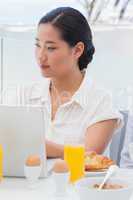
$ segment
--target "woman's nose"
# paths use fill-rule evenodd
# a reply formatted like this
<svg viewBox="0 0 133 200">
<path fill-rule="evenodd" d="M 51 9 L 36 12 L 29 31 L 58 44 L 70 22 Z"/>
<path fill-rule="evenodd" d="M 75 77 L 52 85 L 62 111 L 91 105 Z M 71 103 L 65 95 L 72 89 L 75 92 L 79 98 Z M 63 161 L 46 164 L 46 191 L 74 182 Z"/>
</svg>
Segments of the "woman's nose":
<svg viewBox="0 0 133 200">
<path fill-rule="evenodd" d="M 39 53 L 38 58 L 41 63 L 45 62 L 47 60 L 47 56 L 45 51 L 44 50 L 40 50 Z"/>
</svg>

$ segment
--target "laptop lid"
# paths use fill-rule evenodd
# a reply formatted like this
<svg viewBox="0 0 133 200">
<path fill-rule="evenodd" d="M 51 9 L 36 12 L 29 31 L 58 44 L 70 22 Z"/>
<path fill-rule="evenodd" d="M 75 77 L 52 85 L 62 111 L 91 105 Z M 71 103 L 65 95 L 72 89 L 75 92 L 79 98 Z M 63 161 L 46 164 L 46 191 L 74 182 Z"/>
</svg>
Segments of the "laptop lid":
<svg viewBox="0 0 133 200">
<path fill-rule="evenodd" d="M 3 162 L 3 172 L 4 176 L 10 176 L 23 177 L 24 175 L 24 164 L 26 160 L 29 155 L 39 155 L 41 159 L 42 167 L 41 177 L 43 177 L 47 176 L 46 156 L 45 143 L 45 137 L 44 116 L 43 109 L 42 107 L 32 106 L 10 106 L 0 105 L 0 144 L 2 144 L 3 148 L 4 159 Z"/>
</svg>

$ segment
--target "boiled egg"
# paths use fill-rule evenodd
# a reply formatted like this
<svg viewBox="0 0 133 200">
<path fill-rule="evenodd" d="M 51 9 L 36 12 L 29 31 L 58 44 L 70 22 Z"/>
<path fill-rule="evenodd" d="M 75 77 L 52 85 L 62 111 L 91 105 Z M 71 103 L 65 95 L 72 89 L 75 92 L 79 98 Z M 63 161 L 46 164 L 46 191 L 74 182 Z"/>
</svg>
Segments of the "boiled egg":
<svg viewBox="0 0 133 200">
<path fill-rule="evenodd" d="M 67 161 L 65 161 L 61 159 L 57 159 L 59 160 L 55 161 L 53 168 L 53 171 L 57 173 L 64 173 L 69 171 L 68 166 L 66 162 Z"/>
<path fill-rule="evenodd" d="M 28 156 L 28 158 L 26 159 L 26 163 L 24 163 L 28 166 L 40 166 L 41 165 L 41 161 L 39 156 L 37 155 L 32 155 Z"/>
</svg>

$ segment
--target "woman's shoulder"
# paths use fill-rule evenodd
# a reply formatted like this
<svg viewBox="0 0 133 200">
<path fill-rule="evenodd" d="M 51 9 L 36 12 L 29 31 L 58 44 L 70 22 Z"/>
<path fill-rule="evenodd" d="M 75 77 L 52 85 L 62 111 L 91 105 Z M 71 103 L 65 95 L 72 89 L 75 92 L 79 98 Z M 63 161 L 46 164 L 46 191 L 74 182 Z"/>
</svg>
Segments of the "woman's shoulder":
<svg viewBox="0 0 133 200">
<path fill-rule="evenodd" d="M 111 96 L 109 90 L 108 90 L 99 83 L 97 82 L 88 75 L 90 74 L 85 74 L 85 77 L 83 81 L 81 86 L 77 92 L 75 96 L 76 100 L 80 103 L 82 107 L 86 107 L 84 108 L 88 110 L 92 109 L 95 110 L 98 104 L 99 107 L 101 103 L 102 104 L 103 101 L 111 101 Z"/>
<path fill-rule="evenodd" d="M 121 128 L 123 124 L 122 121 L 122 116 L 119 112 L 114 106 L 113 99 L 112 101 L 112 96 L 111 92 L 99 83 L 94 80 L 93 80 L 91 85 L 89 98 L 88 105 L 89 111 L 90 113 L 90 110 L 94 113 L 93 116 L 92 120 L 88 123 L 89 125 L 89 126 L 95 123 L 106 120 L 113 119 L 117 119 L 117 124 L 119 128 Z"/>
<path fill-rule="evenodd" d="M 93 99 L 94 99 L 99 102 L 100 101 L 104 99 L 110 99 L 112 96 L 111 91 L 99 82 L 94 79 L 91 79 L 91 86 L 89 90 L 88 88 L 88 95 Z"/>
</svg>

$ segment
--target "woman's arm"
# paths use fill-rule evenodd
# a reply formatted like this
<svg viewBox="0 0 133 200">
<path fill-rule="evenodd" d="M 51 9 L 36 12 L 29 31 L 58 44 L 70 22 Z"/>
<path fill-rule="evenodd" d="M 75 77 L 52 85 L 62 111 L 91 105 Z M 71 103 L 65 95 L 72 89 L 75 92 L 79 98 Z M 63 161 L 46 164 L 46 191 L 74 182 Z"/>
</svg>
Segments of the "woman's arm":
<svg viewBox="0 0 133 200">
<path fill-rule="evenodd" d="M 108 120 L 100 122 L 97 123 L 91 126 L 87 129 L 87 132 L 85 138 L 85 148 L 86 152 L 94 151 L 100 154 L 104 151 L 109 142 L 116 127 L 117 121 L 118 120 L 114 119 L 112 120 Z M 47 157 L 51 157 L 53 158 L 58 157 L 63 158 L 64 156 L 64 145 L 57 144 L 53 142 L 47 140 L 46 143 L 46 145 Z"/>
<path fill-rule="evenodd" d="M 46 147 L 47 157 L 52 158 L 64 158 L 64 145 L 57 144 L 48 140 L 46 140 Z"/>
<path fill-rule="evenodd" d="M 87 152 L 92 151 L 94 151 L 99 154 L 102 154 L 105 149 L 107 146 L 113 134 L 113 133 L 117 126 L 117 121 L 116 119 L 113 119 L 109 120 L 98 122 L 88 128 L 85 137 L 85 148 Z"/>
</svg>

